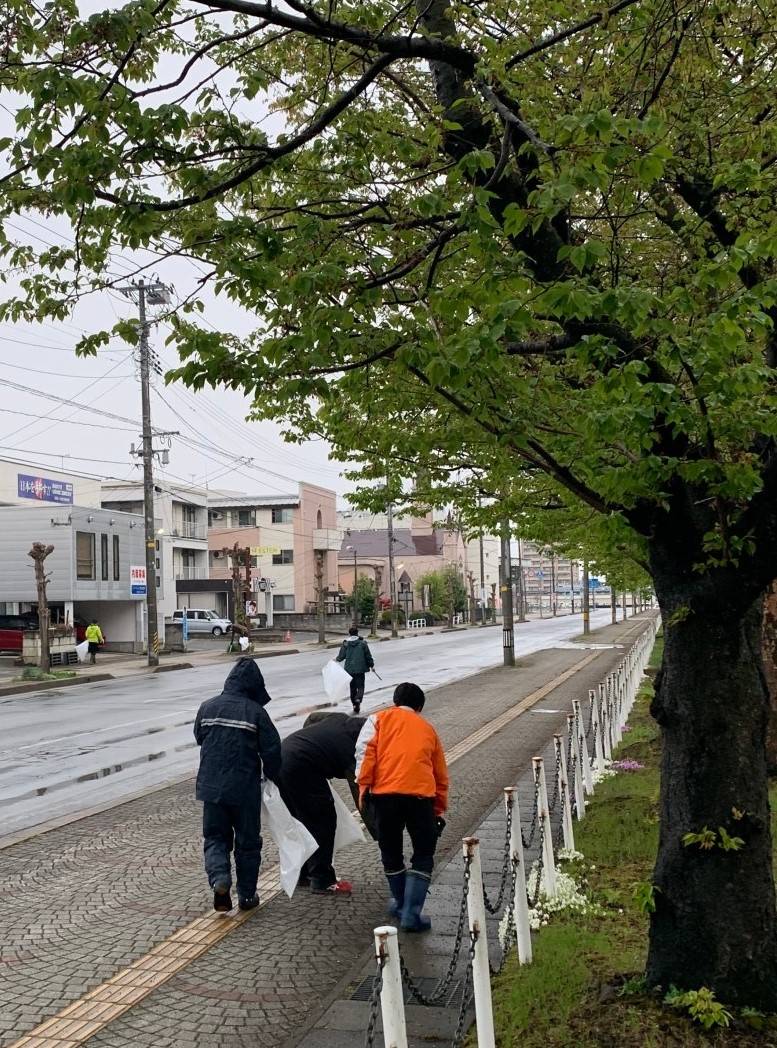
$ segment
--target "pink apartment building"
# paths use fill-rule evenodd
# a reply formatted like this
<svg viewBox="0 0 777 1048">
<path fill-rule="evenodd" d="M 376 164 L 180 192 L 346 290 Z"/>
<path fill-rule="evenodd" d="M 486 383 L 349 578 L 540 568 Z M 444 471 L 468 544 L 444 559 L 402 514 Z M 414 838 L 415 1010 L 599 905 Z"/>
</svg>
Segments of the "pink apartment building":
<svg viewBox="0 0 777 1048">
<path fill-rule="evenodd" d="M 231 557 L 225 552 L 237 543 L 241 548 L 250 547 L 252 579 L 264 578 L 273 582 L 273 610 L 279 612 L 307 612 L 316 602 L 316 550 L 323 550 L 324 588 L 337 588 L 337 551 L 340 546 L 336 509 L 336 495 L 332 490 L 301 482 L 295 495 L 246 495 L 228 491 L 210 492 L 208 499 L 208 551 L 210 580 L 230 580 L 232 573 Z M 258 608 L 264 609 L 263 595 Z M 212 596 L 218 599 L 218 590 Z"/>
</svg>

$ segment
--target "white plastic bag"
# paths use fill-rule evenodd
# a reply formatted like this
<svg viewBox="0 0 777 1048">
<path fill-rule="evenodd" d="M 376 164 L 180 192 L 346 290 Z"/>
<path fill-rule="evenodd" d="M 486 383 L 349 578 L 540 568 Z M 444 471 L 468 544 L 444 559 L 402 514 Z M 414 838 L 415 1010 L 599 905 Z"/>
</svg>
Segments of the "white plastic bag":
<svg viewBox="0 0 777 1048">
<path fill-rule="evenodd" d="M 243 636 L 239 638 L 239 643 L 241 651 L 245 652 L 248 649 L 250 642 L 248 637 Z"/>
<path fill-rule="evenodd" d="M 350 684 L 351 678 L 341 664 L 334 660 L 329 660 L 322 669 L 324 688 L 328 697 L 335 702 L 350 697 Z"/>
<path fill-rule="evenodd" d="M 292 816 L 282 799 L 279 789 L 273 782 L 265 781 L 262 786 L 261 818 L 263 831 L 267 831 L 275 842 L 279 852 L 280 880 L 281 886 L 289 898 L 293 896 L 303 864 L 316 850 L 318 846 L 314 838 L 304 826 Z"/>
<path fill-rule="evenodd" d="M 330 783 L 330 787 L 333 796 L 337 820 L 334 845 L 334 853 L 353 843 L 365 843 L 365 838 L 361 827 L 340 796 Z"/>
<path fill-rule="evenodd" d="M 85 663 L 88 657 L 89 641 L 84 641 L 77 645 L 76 649 L 79 663 Z"/>
</svg>

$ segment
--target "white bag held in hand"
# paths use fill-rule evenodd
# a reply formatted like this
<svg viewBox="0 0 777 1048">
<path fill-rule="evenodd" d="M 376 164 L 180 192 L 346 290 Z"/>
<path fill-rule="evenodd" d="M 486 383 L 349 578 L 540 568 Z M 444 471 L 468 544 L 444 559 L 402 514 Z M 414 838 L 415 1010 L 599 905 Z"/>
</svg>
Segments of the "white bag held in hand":
<svg viewBox="0 0 777 1048">
<path fill-rule="evenodd" d="M 332 792 L 336 813 L 337 820 L 334 844 L 334 853 L 353 843 L 365 843 L 365 838 L 361 827 L 340 796 L 330 783 L 330 788 Z"/>
<path fill-rule="evenodd" d="M 311 857 L 318 847 L 314 838 L 302 824 L 292 816 L 282 799 L 278 786 L 267 780 L 262 786 L 261 818 L 263 831 L 267 831 L 275 842 L 279 852 L 280 880 L 281 886 L 290 899 L 293 895 L 303 864 Z"/>
<path fill-rule="evenodd" d="M 335 702 L 349 697 L 351 678 L 341 664 L 334 660 L 329 660 L 322 669 L 323 682 L 327 696 Z"/>
<path fill-rule="evenodd" d="M 76 646 L 76 650 L 79 663 L 85 663 L 88 657 L 89 641 L 84 641 Z"/>
</svg>

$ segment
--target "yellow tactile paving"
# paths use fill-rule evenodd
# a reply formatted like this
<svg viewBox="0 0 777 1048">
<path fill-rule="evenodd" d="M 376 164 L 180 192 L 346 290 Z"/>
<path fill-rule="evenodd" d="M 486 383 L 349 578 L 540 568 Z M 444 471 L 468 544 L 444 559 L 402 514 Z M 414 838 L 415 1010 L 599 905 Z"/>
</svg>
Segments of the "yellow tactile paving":
<svg viewBox="0 0 777 1048">
<path fill-rule="evenodd" d="M 76 1048 L 162 985 L 255 914 L 257 910 L 229 915 L 211 914 L 200 917 L 174 933 L 148 953 L 12 1044 L 8 1048 Z M 450 750 L 447 755 L 449 766 L 489 738 L 594 660 L 600 653 L 596 651 L 582 659 L 557 677 L 525 698 L 517 705 L 491 721 Z M 261 908 L 281 892 L 277 867 L 272 867 L 260 875 L 258 888 L 262 899 Z"/>
</svg>

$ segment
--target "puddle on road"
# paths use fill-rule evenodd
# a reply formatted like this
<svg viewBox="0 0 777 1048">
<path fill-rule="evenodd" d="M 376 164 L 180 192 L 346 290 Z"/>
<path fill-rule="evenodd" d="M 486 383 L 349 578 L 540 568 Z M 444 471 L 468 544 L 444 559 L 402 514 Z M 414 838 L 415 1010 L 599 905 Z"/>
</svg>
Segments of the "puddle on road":
<svg viewBox="0 0 777 1048">
<path fill-rule="evenodd" d="M 197 744 L 193 741 L 162 751 L 146 754 L 84 774 L 56 782 L 42 787 L 38 787 L 10 797 L 0 798 L 0 808 L 9 806 L 20 801 L 48 795 L 72 785 L 103 779 L 133 767 L 156 761 L 173 754 L 185 752 L 195 748 Z"/>
</svg>

